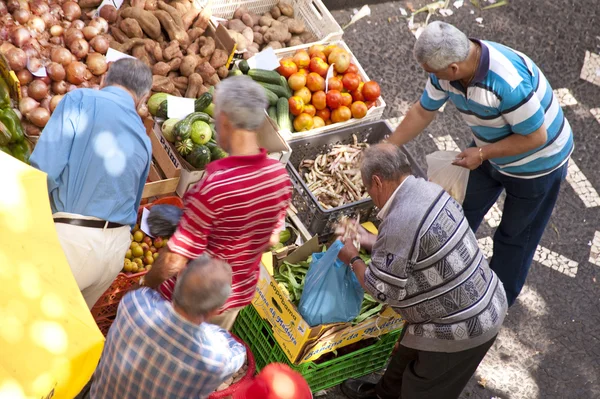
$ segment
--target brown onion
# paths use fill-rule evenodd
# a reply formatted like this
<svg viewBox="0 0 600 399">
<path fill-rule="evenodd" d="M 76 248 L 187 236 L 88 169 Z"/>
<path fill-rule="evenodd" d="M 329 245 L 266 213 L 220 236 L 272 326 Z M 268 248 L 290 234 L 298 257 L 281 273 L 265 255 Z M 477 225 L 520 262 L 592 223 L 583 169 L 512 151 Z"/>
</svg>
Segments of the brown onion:
<svg viewBox="0 0 600 399">
<path fill-rule="evenodd" d="M 97 52 L 102 54 L 106 54 L 110 44 L 109 39 L 102 35 L 99 35 L 95 37 L 90 41 L 90 46 Z"/>
<path fill-rule="evenodd" d="M 7 8 L 8 12 L 12 14 L 12 13 L 21 8 L 21 6 L 19 0 L 8 0 L 7 3 Z"/>
<path fill-rule="evenodd" d="M 59 82 L 54 82 L 51 84 L 51 88 L 53 93 L 61 95 L 66 93 L 69 85 L 65 81 L 61 81 Z"/>
<path fill-rule="evenodd" d="M 99 29 L 93 26 L 87 26 L 82 29 L 82 32 L 86 40 L 90 41 L 94 38 L 100 33 Z"/>
<path fill-rule="evenodd" d="M 27 24 L 27 25 L 30 30 L 30 31 L 34 31 L 39 33 L 44 32 L 46 28 L 46 24 L 42 18 L 36 16 L 36 17 L 31 18 Z"/>
<path fill-rule="evenodd" d="M 38 71 L 42 66 L 40 59 L 36 58 L 30 58 L 27 67 L 27 69 L 33 73 Z"/>
<path fill-rule="evenodd" d="M 6 54 L 11 50 L 14 48 L 16 48 L 13 44 L 7 41 L 4 41 L 0 46 L 0 53 L 2 54 Z"/>
<path fill-rule="evenodd" d="M 22 69 L 22 70 L 16 73 L 18 79 L 21 85 L 26 85 L 30 83 L 33 79 L 33 76 L 30 71 L 26 69 Z"/>
<path fill-rule="evenodd" d="M 18 47 L 21 47 L 31 41 L 31 35 L 29 31 L 24 27 L 17 27 L 12 31 L 11 35 L 11 39 L 12 43 Z"/>
<path fill-rule="evenodd" d="M 29 84 L 29 88 L 28 92 L 29 96 L 35 100 L 40 101 L 44 99 L 48 94 L 48 85 L 41 80 L 36 79 Z"/>
<path fill-rule="evenodd" d="M 50 103 L 52 96 L 48 95 L 40 102 L 40 107 L 47 109 L 49 112 L 50 110 Z"/>
<path fill-rule="evenodd" d="M 87 58 L 86 63 L 89 69 L 93 74 L 98 76 L 104 74 L 108 68 L 107 64 L 106 59 L 103 54 L 97 53 L 90 53 Z"/>
<path fill-rule="evenodd" d="M 51 80 L 57 82 L 63 81 L 64 80 L 66 76 L 66 72 L 62 64 L 54 62 L 51 62 L 46 68 L 47 73 Z"/>
<path fill-rule="evenodd" d="M 84 39 L 84 36 L 82 31 L 73 27 L 69 27 L 64 34 L 65 42 L 68 47 L 75 40 L 80 39 Z"/>
<path fill-rule="evenodd" d="M 29 113 L 27 117 L 36 127 L 42 128 L 46 125 L 50 117 L 50 113 L 48 109 L 42 107 L 38 107 Z"/>
<path fill-rule="evenodd" d="M 51 84 L 52 80 L 47 76 L 43 77 L 40 77 L 34 78 L 40 80 L 45 83 L 45 84 L 49 86 Z"/>
<path fill-rule="evenodd" d="M 58 19 L 53 15 L 50 13 L 48 12 L 41 15 L 41 17 L 47 27 L 48 26 L 52 26 L 58 23 Z"/>
<path fill-rule="evenodd" d="M 77 29 L 82 30 L 85 26 L 85 25 L 84 21 L 78 19 L 72 22 L 72 27 L 76 28 Z"/>
<path fill-rule="evenodd" d="M 29 3 L 31 12 L 36 15 L 40 16 L 45 13 L 49 12 L 50 8 L 49 9 L 48 1 L 40 0 L 35 0 Z"/>
<path fill-rule="evenodd" d="M 89 43 L 84 39 L 75 39 L 77 40 L 72 41 L 69 47 L 69 48 L 74 56 L 79 60 L 83 59 L 88 55 L 89 51 Z"/>
<path fill-rule="evenodd" d="M 50 103 L 50 112 L 54 112 L 54 111 L 64 96 L 64 95 L 60 94 L 62 95 L 56 95 L 51 98 Z"/>
<path fill-rule="evenodd" d="M 48 41 L 53 44 L 61 47 L 64 45 L 64 41 L 62 37 L 63 36 L 58 36 L 60 37 L 53 37 Z"/>
<path fill-rule="evenodd" d="M 3 16 L 7 14 L 8 12 L 7 6 L 6 5 L 4 1 L 1 1 L 0 4 L 0 16 Z"/>
<path fill-rule="evenodd" d="M 79 5 L 73 1 L 66 1 L 62 6 L 62 7 L 64 14 L 64 18 L 68 21 L 73 21 L 79 19 L 81 16 L 81 9 Z"/>
<path fill-rule="evenodd" d="M 100 9 L 99 14 L 101 18 L 105 19 L 108 23 L 112 24 L 113 23 L 117 20 L 118 14 L 117 9 L 112 5 L 105 5 Z"/>
<path fill-rule="evenodd" d="M 25 98 L 28 97 L 28 86 L 21 86 L 21 98 Z"/>
<path fill-rule="evenodd" d="M 25 116 L 38 107 L 39 107 L 39 103 L 37 101 L 30 97 L 23 97 L 19 102 L 19 111 Z"/>
<path fill-rule="evenodd" d="M 13 71 L 18 72 L 26 67 L 27 63 L 27 56 L 25 52 L 21 49 L 17 48 L 12 48 L 6 55 L 6 57 L 10 67 Z"/>
<path fill-rule="evenodd" d="M 31 15 L 29 11 L 22 9 L 18 9 L 13 13 L 13 17 L 18 23 L 23 24 L 21 25 L 26 24 L 29 20 Z"/>
<path fill-rule="evenodd" d="M 41 132 L 40 128 L 27 121 L 22 121 L 21 123 L 24 130 L 25 135 L 28 137 L 39 137 L 41 133 Z"/>
<path fill-rule="evenodd" d="M 109 27 L 108 21 L 102 17 L 98 17 L 89 23 L 89 26 L 95 27 L 102 33 L 108 33 Z"/>
<path fill-rule="evenodd" d="M 70 84 L 76 85 L 80 84 L 85 81 L 86 74 L 87 70 L 86 65 L 80 62 L 73 62 L 68 65 L 66 69 L 66 74 L 67 80 Z"/>
<path fill-rule="evenodd" d="M 62 36 L 64 32 L 64 28 L 62 26 L 58 25 L 55 25 L 50 28 L 50 32 L 52 36 L 56 37 L 58 36 Z"/>
<path fill-rule="evenodd" d="M 61 47 L 57 47 L 52 51 L 51 56 L 51 60 L 64 66 L 65 67 L 69 65 L 73 60 L 73 57 L 69 50 Z"/>
</svg>

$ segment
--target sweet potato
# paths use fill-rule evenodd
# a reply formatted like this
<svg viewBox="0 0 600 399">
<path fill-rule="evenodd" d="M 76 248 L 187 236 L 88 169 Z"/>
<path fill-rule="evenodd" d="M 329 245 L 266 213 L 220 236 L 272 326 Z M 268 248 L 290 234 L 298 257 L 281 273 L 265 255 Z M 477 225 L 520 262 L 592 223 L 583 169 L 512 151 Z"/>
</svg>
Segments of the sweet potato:
<svg viewBox="0 0 600 399">
<path fill-rule="evenodd" d="M 161 25 L 159 21 L 152 12 L 137 8 L 129 7 L 130 8 L 125 8 L 120 11 L 120 16 L 123 18 L 132 18 L 136 20 L 144 32 L 151 38 L 157 40 L 161 33 Z"/>
<path fill-rule="evenodd" d="M 144 44 L 144 39 L 136 38 L 131 38 L 133 39 L 128 39 L 128 40 L 121 44 L 120 44 L 116 42 L 111 42 L 111 47 L 118 51 L 128 54 L 134 46 L 142 44 Z"/>
<path fill-rule="evenodd" d="M 167 33 L 170 40 L 174 40 L 178 41 L 181 45 L 185 46 L 189 45 L 190 41 L 189 37 L 187 33 L 182 27 L 177 25 L 169 13 L 165 11 L 161 10 L 153 11 L 153 14 L 160 22 L 163 28 Z"/>
<path fill-rule="evenodd" d="M 172 71 L 166 76 L 171 79 L 172 79 L 176 78 L 180 76 L 178 71 Z"/>
<path fill-rule="evenodd" d="M 191 75 L 195 70 L 197 66 L 199 59 L 197 55 L 188 55 L 183 58 L 181 63 L 180 70 L 181 75 L 187 77 Z"/>
<path fill-rule="evenodd" d="M 163 56 L 165 60 L 169 61 L 176 57 L 178 53 L 180 50 L 179 43 L 176 41 L 171 41 L 167 47 L 163 50 Z"/>
<path fill-rule="evenodd" d="M 148 55 L 148 54 L 145 48 L 145 44 L 141 44 L 133 47 L 131 51 L 131 55 L 140 60 L 150 67 L 151 69 L 155 61 Z"/>
<path fill-rule="evenodd" d="M 184 13 L 182 17 L 183 27 L 185 30 L 189 30 L 193 23 L 200 13 L 201 10 L 196 8 L 197 7 L 192 6 L 189 10 Z"/>
<path fill-rule="evenodd" d="M 208 37 L 205 44 L 200 48 L 200 53 L 202 57 L 206 57 L 210 56 L 214 53 L 216 45 L 214 40 L 212 37 Z"/>
<path fill-rule="evenodd" d="M 168 62 L 171 72 L 178 71 L 182 62 L 182 58 L 178 58 L 175 58 Z"/>
<path fill-rule="evenodd" d="M 194 42 L 195 41 L 204 34 L 205 31 L 203 29 L 199 28 L 192 28 L 187 31 L 190 41 L 190 42 Z"/>
<path fill-rule="evenodd" d="M 212 75 L 216 73 L 215 67 L 214 69 L 210 63 L 205 61 L 205 62 L 200 63 L 197 67 L 195 72 L 201 75 L 204 80 L 208 81 Z"/>
<path fill-rule="evenodd" d="M 182 18 L 182 14 L 174 7 L 168 4 L 161 0 L 159 0 L 157 4 L 159 9 L 167 12 L 171 17 L 177 26 L 183 29 L 185 29 Z"/>
<path fill-rule="evenodd" d="M 221 80 L 227 78 L 229 73 L 229 69 L 225 66 L 221 66 L 217 71 L 217 74 Z"/>
<path fill-rule="evenodd" d="M 185 92 L 188 87 L 189 81 L 188 77 L 182 76 L 178 77 L 172 78 L 172 80 L 176 88 L 181 92 Z"/>
<path fill-rule="evenodd" d="M 130 0 L 130 3 L 131 7 L 139 8 L 140 9 L 144 9 L 145 7 L 145 0 Z"/>
<path fill-rule="evenodd" d="M 124 32 L 120 30 L 117 26 L 114 25 L 110 27 L 110 32 L 113 37 L 117 42 L 122 43 L 123 43 L 129 39 L 129 38 Z"/>
<path fill-rule="evenodd" d="M 245 28 L 247 28 L 246 24 L 240 20 L 238 19 L 233 19 L 228 22 L 228 29 L 231 30 L 235 31 L 239 33 L 242 33 Z"/>
<path fill-rule="evenodd" d="M 79 3 L 78 3 L 81 8 L 97 8 L 102 2 L 102 0 L 80 0 Z"/>
<path fill-rule="evenodd" d="M 156 92 L 160 92 L 172 94 L 176 90 L 175 86 L 173 82 L 170 78 L 164 76 L 154 75 L 153 76 L 152 90 Z"/>
<path fill-rule="evenodd" d="M 158 62 L 153 66 L 152 71 L 153 75 L 166 76 L 171 70 L 171 69 L 170 65 L 164 62 Z"/>
<path fill-rule="evenodd" d="M 222 66 L 226 65 L 229 55 L 225 50 L 219 49 L 215 49 L 215 50 L 210 60 L 210 64 L 213 68 L 217 69 L 221 67 Z"/>
<path fill-rule="evenodd" d="M 208 37 L 206 36 L 202 36 L 198 39 L 198 43 L 200 47 L 204 46 L 208 41 Z"/>
<path fill-rule="evenodd" d="M 242 6 L 235 10 L 235 11 L 233 15 L 233 19 L 241 19 L 243 15 L 249 13 L 249 11 L 247 7 L 246 6 Z"/>
<path fill-rule="evenodd" d="M 186 50 L 186 55 L 197 55 L 199 51 L 200 47 L 198 41 L 194 41 Z"/>
<path fill-rule="evenodd" d="M 260 45 L 264 44 L 264 40 L 263 35 L 259 32 L 253 32 L 253 42 L 259 45 Z"/>
<path fill-rule="evenodd" d="M 278 7 L 280 10 L 282 15 L 288 16 L 289 17 L 293 17 L 294 15 L 294 9 L 292 5 L 284 2 L 280 2 L 278 5 Z"/>
<path fill-rule="evenodd" d="M 175 7 L 180 13 L 184 14 L 192 8 L 193 8 L 193 5 L 191 1 L 187 0 L 175 0 L 167 2 L 172 6 Z"/>
<path fill-rule="evenodd" d="M 145 39 L 145 47 L 147 52 L 153 56 L 153 57 L 157 62 L 164 61 L 162 50 L 158 42 L 154 41 L 151 39 Z"/>
<path fill-rule="evenodd" d="M 270 11 L 270 13 L 274 19 L 278 19 L 281 15 L 281 11 L 278 6 L 273 6 Z"/>
<path fill-rule="evenodd" d="M 126 34 L 130 38 L 143 38 L 144 34 L 139 24 L 135 19 L 131 18 L 124 18 L 119 25 L 122 32 Z"/>
<path fill-rule="evenodd" d="M 146 0 L 145 4 L 144 9 L 148 11 L 155 11 L 157 8 L 157 0 Z"/>
<path fill-rule="evenodd" d="M 193 25 L 194 28 L 201 28 L 205 30 L 207 29 L 209 23 L 212 16 L 212 11 L 211 7 L 207 6 L 202 9 L 197 18 L 194 22 Z"/>
<path fill-rule="evenodd" d="M 203 79 L 198 73 L 194 73 L 189 76 L 187 90 L 185 94 L 185 97 L 190 98 L 197 98 L 199 94 L 198 94 L 203 83 Z"/>
</svg>

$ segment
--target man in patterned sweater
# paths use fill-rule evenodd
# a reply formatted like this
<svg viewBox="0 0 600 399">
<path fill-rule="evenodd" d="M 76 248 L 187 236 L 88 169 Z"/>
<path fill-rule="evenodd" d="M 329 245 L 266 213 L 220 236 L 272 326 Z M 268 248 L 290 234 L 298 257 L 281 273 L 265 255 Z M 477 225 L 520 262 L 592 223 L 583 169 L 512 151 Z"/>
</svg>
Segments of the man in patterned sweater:
<svg viewBox="0 0 600 399">
<path fill-rule="evenodd" d="M 360 229 L 359 238 L 362 246 L 372 254 L 371 263 L 367 266 L 358 255 L 358 251 L 349 238 L 339 256 L 353 270 L 364 289 L 380 302 L 388 304 L 405 319 L 407 323 L 399 348 L 378 384 L 349 379 L 342 386 L 343 392 L 351 399 L 448 399 L 457 398 L 495 340 L 507 311 L 506 295 L 502 283 L 490 268 L 464 215 L 461 206 L 439 186 L 411 175 L 408 161 L 399 148 L 392 144 L 380 144 L 365 150 L 361 167 L 363 182 L 374 202 L 381 210 L 378 216 L 382 221 L 377 237 Z"/>
</svg>

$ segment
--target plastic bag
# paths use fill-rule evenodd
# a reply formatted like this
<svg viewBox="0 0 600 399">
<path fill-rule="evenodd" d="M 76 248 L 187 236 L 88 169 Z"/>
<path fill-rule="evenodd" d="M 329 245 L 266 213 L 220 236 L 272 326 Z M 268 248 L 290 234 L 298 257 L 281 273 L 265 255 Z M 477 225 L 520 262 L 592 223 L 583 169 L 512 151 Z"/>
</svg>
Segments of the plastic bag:
<svg viewBox="0 0 600 399">
<path fill-rule="evenodd" d="M 438 151 L 426 156 L 426 161 L 428 166 L 427 173 L 429 181 L 436 183 L 446 190 L 456 201 L 462 204 L 465 198 L 467 186 L 469 178 L 469 169 L 454 165 L 452 163 L 460 153 L 456 151 Z"/>
<path fill-rule="evenodd" d="M 316 253 L 312 255 L 312 262 L 307 273 L 305 284 L 299 306 L 299 311 L 303 318 L 311 327 L 322 324 L 351 321 L 357 317 L 360 311 L 364 293 L 353 271 L 341 261 L 337 257 L 344 244 L 337 239 L 325 253 Z"/>
<path fill-rule="evenodd" d="M 169 237 L 174 234 L 179 223 L 179 221 L 183 214 L 183 210 L 177 206 L 171 205 L 155 205 L 150 208 L 149 214 L 147 219 L 147 223 L 150 229 L 150 234 L 155 237 Z"/>
</svg>

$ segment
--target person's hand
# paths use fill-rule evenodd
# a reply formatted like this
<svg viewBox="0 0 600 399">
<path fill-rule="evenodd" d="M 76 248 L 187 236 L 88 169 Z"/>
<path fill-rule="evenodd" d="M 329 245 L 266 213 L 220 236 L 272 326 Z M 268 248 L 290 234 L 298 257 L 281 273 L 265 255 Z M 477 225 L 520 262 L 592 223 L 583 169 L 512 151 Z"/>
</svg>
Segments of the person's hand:
<svg viewBox="0 0 600 399">
<path fill-rule="evenodd" d="M 352 258 L 359 255 L 359 251 L 355 246 L 352 238 L 348 238 L 343 242 L 344 246 L 340 251 L 338 257 L 341 261 L 347 265 L 349 265 Z M 338 239 L 343 240 L 339 236 Z"/>
<path fill-rule="evenodd" d="M 482 163 L 483 158 L 478 147 L 470 147 L 460 153 L 452 164 L 458 166 L 466 168 L 470 170 L 477 169 Z"/>
<path fill-rule="evenodd" d="M 361 225 L 360 225 L 356 219 L 352 219 L 347 223 L 351 223 L 354 225 L 353 229 L 348 236 L 352 241 L 358 240 L 361 246 L 364 246 L 367 239 L 370 233 Z M 335 235 L 341 240 L 346 235 L 348 224 L 340 223 L 335 224 Z"/>
</svg>

